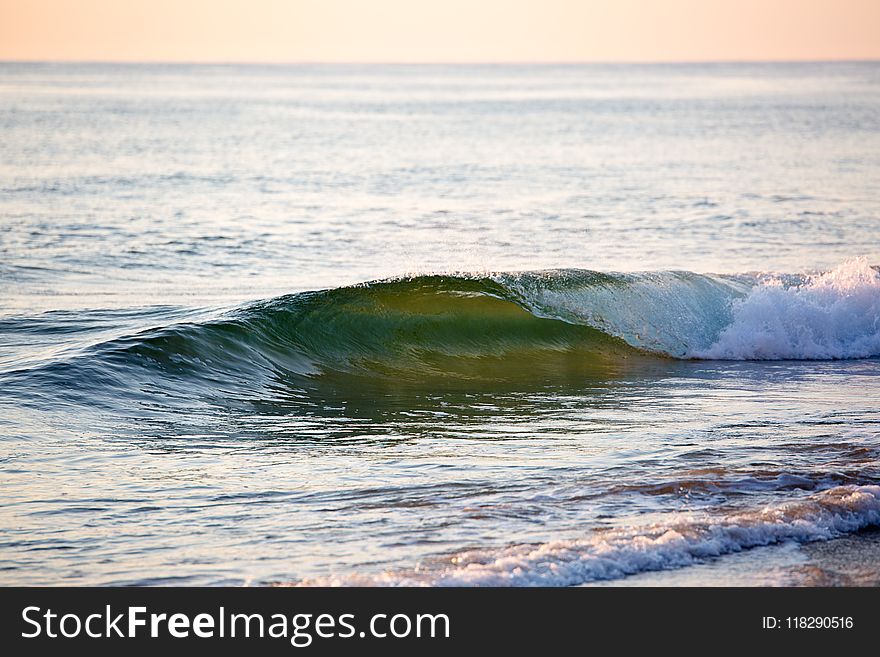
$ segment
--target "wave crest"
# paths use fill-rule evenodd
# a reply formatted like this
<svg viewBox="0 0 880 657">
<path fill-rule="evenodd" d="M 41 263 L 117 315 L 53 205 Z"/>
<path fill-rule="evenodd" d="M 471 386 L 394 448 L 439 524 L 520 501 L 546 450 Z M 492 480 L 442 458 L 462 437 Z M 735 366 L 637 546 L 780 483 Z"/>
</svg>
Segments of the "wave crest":
<svg viewBox="0 0 880 657">
<path fill-rule="evenodd" d="M 70 367 L 88 370 L 82 380 L 122 387 L 131 379 L 144 388 L 143 374 L 177 382 L 184 391 L 195 377 L 216 392 L 255 390 L 294 378 L 295 386 L 306 387 L 305 381 L 343 377 L 389 382 L 523 381 L 574 380 L 620 374 L 627 368 L 655 367 L 658 358 L 743 360 L 768 359 L 848 359 L 880 356 L 880 274 L 859 257 L 826 273 L 813 276 L 716 276 L 682 272 L 606 273 L 582 270 L 558 270 L 482 275 L 436 275 L 378 281 L 355 286 L 295 294 L 245 306 L 212 321 L 172 324 L 89 347 L 85 355 L 37 366 L 65 387 L 73 380 Z"/>
<path fill-rule="evenodd" d="M 691 357 L 710 359 L 761 360 L 796 359 L 847 359 L 880 356 L 880 273 L 871 267 L 866 258 L 855 258 L 829 272 L 809 277 L 793 285 L 784 278 L 774 277 L 761 282 L 744 298 L 732 301 L 732 321 L 721 333 L 717 341 L 709 349 L 691 351 Z"/>
</svg>

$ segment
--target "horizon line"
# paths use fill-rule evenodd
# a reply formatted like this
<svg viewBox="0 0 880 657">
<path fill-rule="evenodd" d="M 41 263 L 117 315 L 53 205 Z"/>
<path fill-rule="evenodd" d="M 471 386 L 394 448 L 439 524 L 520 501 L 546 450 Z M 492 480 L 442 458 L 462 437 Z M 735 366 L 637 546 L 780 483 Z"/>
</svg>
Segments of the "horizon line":
<svg viewBox="0 0 880 657">
<path fill-rule="evenodd" d="M 846 57 L 813 59 L 807 58 L 778 58 L 762 59 L 754 58 L 707 59 L 603 60 L 391 60 L 235 60 L 133 59 L 56 59 L 0 58 L 0 64 L 22 64 L 137 65 L 274 66 L 430 66 L 552 66 L 601 65 L 682 65 L 695 64 L 702 65 L 725 64 L 814 64 L 837 63 L 880 63 L 880 55 L 875 57 L 857 58 Z"/>
</svg>

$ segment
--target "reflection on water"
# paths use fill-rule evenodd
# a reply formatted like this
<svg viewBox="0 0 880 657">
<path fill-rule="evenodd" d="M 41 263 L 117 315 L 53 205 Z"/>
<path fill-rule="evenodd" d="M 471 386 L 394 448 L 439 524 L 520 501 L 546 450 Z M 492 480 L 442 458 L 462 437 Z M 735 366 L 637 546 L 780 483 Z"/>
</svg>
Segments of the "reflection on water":
<svg viewBox="0 0 880 657">
<path fill-rule="evenodd" d="M 63 405 L 45 404 L 39 413 L 45 436 L 37 445 L 24 441 L 4 459 L 4 552 L 15 557 L 7 581 L 158 582 L 154 574 L 190 583 L 286 581 L 338 573 L 343 562 L 362 572 L 392 570 L 466 547 L 581 539 L 597 529 L 664 520 L 670 514 L 758 506 L 840 485 L 865 485 L 880 481 L 877 435 L 880 383 L 876 361 L 828 363 L 712 363 L 649 359 L 627 369 L 587 380 L 436 387 L 341 376 L 305 383 L 278 376 L 257 396 L 250 390 L 221 401 L 194 399 L 190 413 L 155 390 L 139 401 L 118 400 L 108 408 L 71 412 Z M 9 435 L 32 430 L 34 411 L 4 401 Z"/>
</svg>

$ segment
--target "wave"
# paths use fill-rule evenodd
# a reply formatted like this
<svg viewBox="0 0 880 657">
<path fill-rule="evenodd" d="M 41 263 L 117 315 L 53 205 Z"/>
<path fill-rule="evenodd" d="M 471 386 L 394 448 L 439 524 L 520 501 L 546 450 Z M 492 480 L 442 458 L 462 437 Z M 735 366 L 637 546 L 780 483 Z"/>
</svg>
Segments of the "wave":
<svg viewBox="0 0 880 657">
<path fill-rule="evenodd" d="M 464 276 L 420 276 L 287 296 L 241 309 L 221 321 L 176 326 L 116 343 L 116 356 L 173 374 L 199 374 L 213 378 L 258 370 L 280 377 L 325 378 L 340 374 L 409 381 L 443 378 L 449 379 L 488 380 L 587 373 L 637 356 L 637 352 L 623 340 L 586 324 L 565 321 L 532 313 L 512 289 L 493 279 Z"/>
<path fill-rule="evenodd" d="M 733 301 L 732 320 L 708 349 L 694 349 L 688 355 L 699 358 L 749 360 L 810 359 L 846 359 L 871 357 L 880 354 L 880 273 L 869 265 L 865 258 L 848 261 L 830 272 L 808 277 L 793 284 L 780 277 L 768 278 L 753 288 L 745 298 Z"/>
<path fill-rule="evenodd" d="M 134 367 L 160 373 L 172 379 L 198 377 L 215 385 L 239 386 L 282 378 L 315 379 L 343 374 L 397 381 L 536 379 L 602 373 L 658 359 L 848 359 L 880 356 L 880 274 L 860 257 L 825 273 L 809 276 L 715 276 L 684 272 L 606 273 L 582 270 L 555 270 L 535 272 L 414 276 L 287 296 L 238 308 L 215 320 L 167 325 L 92 346 L 84 357 L 91 381 L 107 380 L 120 385 L 121 369 Z"/>
<path fill-rule="evenodd" d="M 636 573 L 685 567 L 707 559 L 756 547 L 792 541 L 803 543 L 833 538 L 880 524 L 880 485 L 839 486 L 805 498 L 760 509 L 732 511 L 708 516 L 675 515 L 671 519 L 642 526 L 595 530 L 588 538 L 470 550 L 423 563 L 413 570 L 325 577 L 295 582 L 296 586 L 569 586 L 625 577 Z"/>
</svg>

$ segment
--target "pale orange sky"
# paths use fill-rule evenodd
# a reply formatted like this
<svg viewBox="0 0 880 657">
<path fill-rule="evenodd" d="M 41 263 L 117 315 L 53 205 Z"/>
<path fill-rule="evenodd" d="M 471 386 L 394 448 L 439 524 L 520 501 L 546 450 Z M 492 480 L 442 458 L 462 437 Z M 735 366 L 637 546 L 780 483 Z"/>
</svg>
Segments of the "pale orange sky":
<svg viewBox="0 0 880 657">
<path fill-rule="evenodd" d="M 33 60 L 309 62 L 357 62 L 652 61 L 880 59 L 880 0 L 0 0 L 0 59 Z"/>
</svg>

